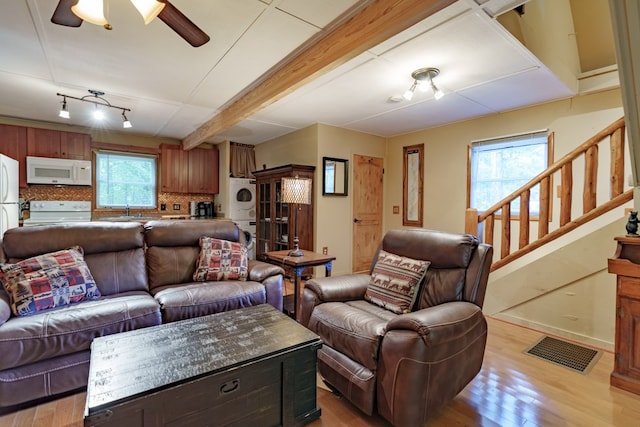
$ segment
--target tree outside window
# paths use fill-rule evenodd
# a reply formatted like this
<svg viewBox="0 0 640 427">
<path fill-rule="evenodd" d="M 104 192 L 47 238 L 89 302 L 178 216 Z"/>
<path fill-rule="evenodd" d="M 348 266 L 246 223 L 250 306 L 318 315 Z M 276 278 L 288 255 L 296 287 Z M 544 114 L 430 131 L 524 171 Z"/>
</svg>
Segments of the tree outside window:
<svg viewBox="0 0 640 427">
<path fill-rule="evenodd" d="M 127 206 L 138 208 L 156 208 L 156 157 L 138 154 L 107 152 L 98 152 L 96 158 L 96 203 L 98 208 L 122 208 Z"/>
<path fill-rule="evenodd" d="M 472 142 L 470 153 L 470 207 L 482 212 L 486 210 L 528 182 L 547 168 L 551 159 L 546 130 L 536 132 Z M 538 217 L 540 209 L 540 189 L 538 185 L 531 189 L 530 206 L 530 214 Z M 520 204 L 518 198 L 511 203 L 511 215 L 519 215 Z"/>
</svg>

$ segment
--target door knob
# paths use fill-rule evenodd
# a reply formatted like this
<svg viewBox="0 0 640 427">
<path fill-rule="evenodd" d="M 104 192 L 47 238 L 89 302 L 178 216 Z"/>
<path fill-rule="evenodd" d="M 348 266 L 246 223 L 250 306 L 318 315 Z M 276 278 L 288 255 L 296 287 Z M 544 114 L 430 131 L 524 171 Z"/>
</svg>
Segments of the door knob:
<svg viewBox="0 0 640 427">
<path fill-rule="evenodd" d="M 362 220 L 355 218 L 353 220 L 354 223 L 358 223 L 362 221 Z"/>
</svg>

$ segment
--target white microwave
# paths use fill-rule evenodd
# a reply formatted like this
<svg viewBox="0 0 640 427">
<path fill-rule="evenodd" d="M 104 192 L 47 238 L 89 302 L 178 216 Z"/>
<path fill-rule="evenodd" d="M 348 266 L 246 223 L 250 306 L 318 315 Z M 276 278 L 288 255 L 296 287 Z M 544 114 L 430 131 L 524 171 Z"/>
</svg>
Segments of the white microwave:
<svg viewBox="0 0 640 427">
<path fill-rule="evenodd" d="M 91 162 L 84 160 L 63 159 L 57 158 L 50 158 L 27 156 L 27 183 L 32 184 L 80 185 L 91 185 Z"/>
</svg>

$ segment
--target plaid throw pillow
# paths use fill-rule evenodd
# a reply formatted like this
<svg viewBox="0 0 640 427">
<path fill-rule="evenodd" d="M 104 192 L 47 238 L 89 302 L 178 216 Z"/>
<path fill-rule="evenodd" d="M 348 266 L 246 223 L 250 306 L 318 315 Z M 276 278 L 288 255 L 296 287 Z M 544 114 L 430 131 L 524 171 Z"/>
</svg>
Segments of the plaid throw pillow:
<svg viewBox="0 0 640 427">
<path fill-rule="evenodd" d="M 10 297 L 12 312 L 18 316 L 31 314 L 45 310 L 99 297 L 100 293 L 83 257 L 82 247 L 76 246 L 71 248 L 26 259 L 15 264 L 1 264 L 0 269 L 0 280 Z"/>
<path fill-rule="evenodd" d="M 403 257 L 381 250 L 372 273 L 370 282 L 364 296 L 365 300 L 398 314 L 410 312 L 418 293 L 418 286 L 425 275 L 430 262 Z"/>
<path fill-rule="evenodd" d="M 193 278 L 194 281 L 246 280 L 248 275 L 248 259 L 246 246 L 240 243 L 207 237 L 204 236 L 200 238 L 200 248 L 201 248 Z"/>
</svg>

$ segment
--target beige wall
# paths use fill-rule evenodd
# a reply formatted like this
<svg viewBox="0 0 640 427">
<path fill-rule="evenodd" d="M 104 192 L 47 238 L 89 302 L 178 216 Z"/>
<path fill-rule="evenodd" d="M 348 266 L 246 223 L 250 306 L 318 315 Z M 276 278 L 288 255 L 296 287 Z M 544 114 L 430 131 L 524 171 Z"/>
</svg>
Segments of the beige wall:
<svg viewBox="0 0 640 427">
<path fill-rule="evenodd" d="M 289 164 L 297 164 L 312 165 L 316 167 L 314 182 L 315 199 L 314 214 L 314 251 L 321 252 L 323 247 L 327 247 L 329 254 L 336 257 L 333 267 L 333 274 L 345 274 L 351 272 L 352 250 L 352 164 L 353 155 L 357 154 L 385 158 L 385 142 L 383 138 L 322 124 L 316 124 L 256 146 L 256 162 L 260 169 L 264 165 L 268 168 Z M 350 160 L 348 196 L 323 196 L 321 187 L 322 179 L 322 157 L 344 158 Z M 323 274 L 318 269 L 315 274 Z"/>
</svg>

